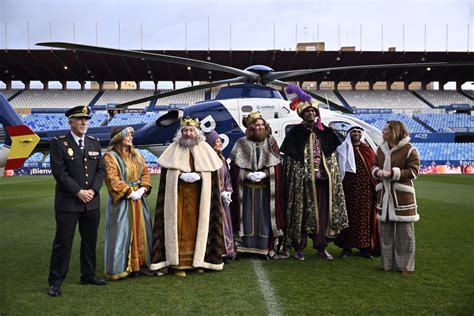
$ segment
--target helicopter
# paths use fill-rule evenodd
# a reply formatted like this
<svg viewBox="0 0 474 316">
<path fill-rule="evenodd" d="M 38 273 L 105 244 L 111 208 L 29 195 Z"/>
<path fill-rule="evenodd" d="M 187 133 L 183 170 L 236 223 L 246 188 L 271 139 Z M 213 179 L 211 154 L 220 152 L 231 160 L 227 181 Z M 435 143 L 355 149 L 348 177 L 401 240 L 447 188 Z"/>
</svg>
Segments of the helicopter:
<svg viewBox="0 0 474 316">
<path fill-rule="evenodd" d="M 252 65 L 243 70 L 206 61 L 161 54 L 117 49 L 63 42 L 44 42 L 36 45 L 102 54 L 114 55 L 202 68 L 211 71 L 220 71 L 236 75 L 236 77 L 174 90 L 116 105 L 116 108 L 124 108 L 131 105 L 188 92 L 222 86 L 214 100 L 200 102 L 180 108 L 171 110 L 154 121 L 145 124 L 131 125 L 135 128 L 134 145 L 139 148 L 147 149 L 158 156 L 172 142 L 181 118 L 188 116 L 200 119 L 203 132 L 209 132 L 214 129 L 223 138 L 224 155 L 228 155 L 235 141 L 245 135 L 242 119 L 253 111 L 259 111 L 269 124 L 277 143 L 281 144 L 288 130 L 293 126 L 301 122 L 301 118 L 289 106 L 290 101 L 285 98 L 280 91 L 270 86 L 286 87 L 289 83 L 279 80 L 320 72 L 365 69 L 379 69 L 406 67 L 426 67 L 459 65 L 463 63 L 437 62 L 362 65 L 280 71 L 275 71 L 266 65 Z M 6 130 L 6 141 L 0 153 L 0 175 L 6 169 L 16 169 L 22 166 L 25 160 L 35 151 L 48 152 L 49 142 L 55 137 L 66 134 L 70 130 L 60 130 L 35 132 L 22 121 L 5 98 L 0 96 L 0 121 Z M 358 124 L 365 129 L 369 145 L 375 149 L 382 141 L 381 131 L 367 123 L 347 114 L 351 111 L 332 102 L 331 109 L 320 108 L 322 122 L 340 132 L 340 136 L 344 137 L 344 131 L 349 125 Z M 111 126 L 89 128 L 88 134 L 99 139 L 101 146 L 105 148 L 109 144 Z M 321 97 L 310 92 L 306 91 L 321 101 Z"/>
</svg>

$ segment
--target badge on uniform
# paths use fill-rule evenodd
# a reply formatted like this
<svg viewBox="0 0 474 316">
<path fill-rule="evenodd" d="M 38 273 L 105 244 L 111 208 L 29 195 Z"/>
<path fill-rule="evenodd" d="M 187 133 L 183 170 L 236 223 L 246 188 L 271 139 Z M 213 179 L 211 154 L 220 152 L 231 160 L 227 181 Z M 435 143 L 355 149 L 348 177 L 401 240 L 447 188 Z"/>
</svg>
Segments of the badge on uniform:
<svg viewBox="0 0 474 316">
<path fill-rule="evenodd" d="M 68 148 L 67 152 L 69 156 L 73 156 L 73 149 L 72 148 Z"/>
<path fill-rule="evenodd" d="M 67 143 L 66 141 L 62 143 L 66 146 L 68 146 L 68 142 Z"/>
</svg>

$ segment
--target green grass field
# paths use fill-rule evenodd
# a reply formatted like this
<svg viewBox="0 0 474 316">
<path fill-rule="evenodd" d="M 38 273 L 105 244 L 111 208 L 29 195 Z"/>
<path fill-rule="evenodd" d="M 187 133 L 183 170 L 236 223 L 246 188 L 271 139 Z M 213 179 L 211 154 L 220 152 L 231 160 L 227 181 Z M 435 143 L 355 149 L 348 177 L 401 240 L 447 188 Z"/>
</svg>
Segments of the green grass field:
<svg viewBox="0 0 474 316">
<path fill-rule="evenodd" d="M 79 285 L 79 235 L 76 236 L 69 272 L 60 297 L 52 298 L 46 294 L 49 262 L 55 227 L 53 206 L 54 180 L 51 176 L 0 178 L 0 315 L 48 314 L 166 314 L 248 314 L 252 315 L 281 314 L 424 314 L 474 315 L 474 176 L 420 176 L 416 185 L 421 220 L 416 224 L 417 243 L 416 272 L 413 276 L 405 277 L 398 273 L 384 273 L 379 269 L 380 259 L 369 260 L 358 257 L 339 259 L 340 250 L 331 244 L 329 250 L 337 259 L 330 263 L 317 258 L 309 248 L 306 252 L 306 260 L 302 262 L 293 259 L 268 261 L 253 258 L 242 258 L 226 265 L 222 272 L 207 272 L 203 274 L 191 274 L 186 278 L 179 278 L 172 275 L 161 277 L 141 277 L 113 282 L 103 287 Z M 98 272 L 102 272 L 105 216 L 102 216 L 98 245 Z M 155 206 L 156 194 L 155 190 L 150 199 L 151 205 Z M 257 275 L 265 275 L 267 283 Z M 158 176 L 153 180 L 157 189 Z M 105 186 L 101 197 L 105 199 Z"/>
</svg>

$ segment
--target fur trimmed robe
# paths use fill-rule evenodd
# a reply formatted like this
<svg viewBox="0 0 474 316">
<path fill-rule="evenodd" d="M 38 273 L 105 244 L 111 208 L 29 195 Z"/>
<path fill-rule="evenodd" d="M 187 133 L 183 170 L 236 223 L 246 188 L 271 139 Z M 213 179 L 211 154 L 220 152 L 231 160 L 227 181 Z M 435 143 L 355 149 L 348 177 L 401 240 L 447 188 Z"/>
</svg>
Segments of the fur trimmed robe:
<svg viewBox="0 0 474 316">
<path fill-rule="evenodd" d="M 262 199 L 267 199 L 269 209 L 264 209 L 260 217 L 265 222 L 268 217 L 268 229 L 270 233 L 267 247 L 254 248 L 252 242 L 245 242 L 237 243 L 237 252 L 244 252 L 268 255 L 271 257 L 275 255 L 279 246 L 278 241 L 283 235 L 283 231 L 285 224 L 285 219 L 283 205 L 280 192 L 282 191 L 282 179 L 280 153 L 275 139 L 271 136 L 260 142 L 251 141 L 245 136 L 236 141 L 229 158 L 231 159 L 231 177 L 233 189 L 232 216 L 234 234 L 241 239 L 249 238 L 244 232 L 251 229 L 244 224 L 244 217 L 250 217 L 253 211 L 245 208 L 244 193 L 246 187 L 254 185 L 247 179 L 247 175 L 251 172 L 260 171 L 267 173 L 267 177 L 261 181 L 262 187 L 267 187 L 269 196 Z M 258 239 L 258 232 L 249 237 Z M 257 199 L 248 198 L 248 201 L 257 201 Z"/>
<path fill-rule="evenodd" d="M 192 267 L 219 270 L 223 269 L 222 253 L 223 245 L 222 218 L 220 209 L 221 205 L 217 170 L 222 167 L 222 162 L 212 148 L 206 142 L 201 142 L 190 148 L 184 147 L 175 142 L 168 147 L 159 158 L 158 163 L 162 167 L 157 202 L 153 232 L 153 248 L 151 270 L 157 270 L 162 268 L 179 266 L 178 216 L 178 190 L 180 173 L 195 172 L 201 176 L 200 187 L 199 209 L 196 240 L 193 258 Z M 190 153 L 194 160 L 194 170 L 190 163 Z"/>
<path fill-rule="evenodd" d="M 375 179 L 379 180 L 376 176 L 377 171 L 381 170 L 391 171 L 393 175 L 389 178 L 383 178 L 375 187 L 377 200 L 376 205 L 378 212 L 378 219 L 384 222 L 388 220 L 400 222 L 415 222 L 419 220 L 419 215 L 417 211 L 416 195 L 413 181 L 417 178 L 419 172 L 420 160 L 418 151 L 410 142 L 410 137 L 405 137 L 395 146 L 390 148 L 386 141 L 381 144 L 377 150 L 377 154 L 375 163 L 371 170 L 372 175 Z"/>
</svg>

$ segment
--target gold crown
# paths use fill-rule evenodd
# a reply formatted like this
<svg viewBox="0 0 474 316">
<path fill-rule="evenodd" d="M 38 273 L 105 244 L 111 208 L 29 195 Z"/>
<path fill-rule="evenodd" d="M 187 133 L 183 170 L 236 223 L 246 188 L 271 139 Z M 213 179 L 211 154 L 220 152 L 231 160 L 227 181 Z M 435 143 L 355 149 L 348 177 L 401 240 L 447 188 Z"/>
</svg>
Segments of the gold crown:
<svg viewBox="0 0 474 316">
<path fill-rule="evenodd" d="M 254 112 L 250 112 L 245 118 L 245 127 L 246 127 L 251 124 L 256 120 L 259 119 L 263 119 L 263 118 L 260 112 L 256 111 L 252 111 Z"/>
<path fill-rule="evenodd" d="M 180 122 L 180 126 L 182 127 L 189 126 L 193 126 L 199 129 L 200 127 L 200 122 L 198 118 L 192 118 L 189 116 L 186 117 L 181 119 Z"/>
<path fill-rule="evenodd" d="M 319 102 L 314 99 L 311 99 L 311 101 L 300 102 L 298 105 L 297 109 L 297 113 L 301 118 L 303 114 L 303 113 L 307 108 L 312 107 L 317 110 L 319 111 Z"/>
</svg>

